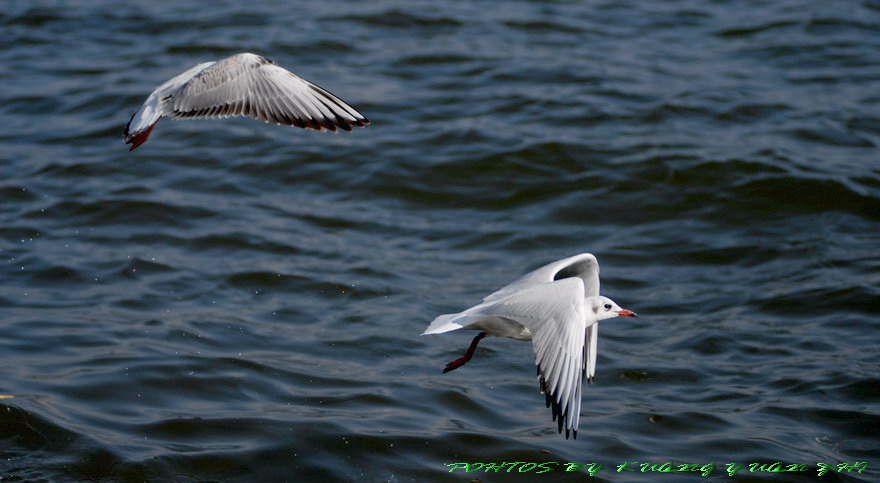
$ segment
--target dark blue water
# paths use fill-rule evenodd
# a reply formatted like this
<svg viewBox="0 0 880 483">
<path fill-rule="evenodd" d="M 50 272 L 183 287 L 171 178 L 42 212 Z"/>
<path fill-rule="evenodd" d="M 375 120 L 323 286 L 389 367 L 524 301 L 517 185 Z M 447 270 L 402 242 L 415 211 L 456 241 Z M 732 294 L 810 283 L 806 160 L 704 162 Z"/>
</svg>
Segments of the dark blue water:
<svg viewBox="0 0 880 483">
<path fill-rule="evenodd" d="M 453 462 L 604 463 L 598 479 L 647 481 L 660 475 L 615 470 L 623 462 L 714 464 L 713 480 L 726 475 L 726 463 L 743 464 L 735 479 L 867 481 L 880 476 L 880 8 L 876 1 L 456 2 L 219 2 L 4 2 L 0 20 L 0 396 L 0 439 L 0 480 L 246 481 L 363 480 L 533 481 L 588 478 L 586 471 L 511 474 L 448 472 Z M 442 376 L 443 365 L 463 353 L 473 333 L 418 336 L 435 315 L 462 310 L 532 268 L 581 252 L 594 252 L 602 265 L 603 293 L 642 317 L 603 323 L 596 384 L 585 389 L 578 440 L 560 438 L 538 390 L 530 344 L 489 338 L 466 367 Z M 347 135 L 310 132 L 242 119 L 159 123 L 148 144 L 129 154 L 121 129 L 154 86 L 197 63 L 245 51 L 260 53 L 349 101 L 374 123 Z M 807 464 L 807 473 L 749 473 L 749 462 Z M 869 463 L 866 471 L 839 472 L 837 464 Z M 667 475 L 667 481 L 704 480 L 698 475 Z M 820 461 L 834 468 L 819 479 Z"/>
</svg>

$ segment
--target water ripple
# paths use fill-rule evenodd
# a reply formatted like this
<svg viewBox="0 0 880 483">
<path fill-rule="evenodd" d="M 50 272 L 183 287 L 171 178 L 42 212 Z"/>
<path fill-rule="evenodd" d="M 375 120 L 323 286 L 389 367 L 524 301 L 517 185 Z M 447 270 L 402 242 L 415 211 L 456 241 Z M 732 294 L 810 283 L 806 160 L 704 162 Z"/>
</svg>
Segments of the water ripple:
<svg viewBox="0 0 880 483">
<path fill-rule="evenodd" d="M 28 480 L 379 480 L 492 479 L 486 472 L 450 474 L 446 462 L 604 462 L 599 478 L 615 479 L 613 467 L 625 461 L 708 463 L 778 461 L 813 465 L 875 460 L 880 264 L 877 258 L 880 188 L 876 4 L 853 1 L 845 7 L 785 0 L 771 4 L 723 2 L 510 2 L 502 10 L 477 3 L 443 4 L 387 0 L 360 6 L 335 0 L 296 9 L 284 4 L 189 3 L 57 5 L 51 8 L 15 1 L 0 13 L 3 133 L 0 166 L 0 356 L 0 425 L 0 478 Z M 603 323 L 597 383 L 585 388 L 578 440 L 559 438 L 534 379 L 533 351 L 527 343 L 486 339 L 468 367 L 443 376 L 440 369 L 468 346 L 470 335 L 417 336 L 435 315 L 463 309 L 532 267 L 586 250 L 602 259 L 603 293 L 640 313 L 639 319 Z M 352 103 L 374 121 L 366 130 L 334 135 L 235 119 L 160 123 L 148 144 L 129 154 L 120 130 L 153 87 L 186 68 L 242 50 L 263 54 Z M 872 463 L 866 473 L 827 473 L 830 480 L 869 481 L 878 475 Z M 513 480 L 534 481 L 534 473 L 511 474 Z M 550 476 L 582 480 L 583 471 Z"/>
</svg>

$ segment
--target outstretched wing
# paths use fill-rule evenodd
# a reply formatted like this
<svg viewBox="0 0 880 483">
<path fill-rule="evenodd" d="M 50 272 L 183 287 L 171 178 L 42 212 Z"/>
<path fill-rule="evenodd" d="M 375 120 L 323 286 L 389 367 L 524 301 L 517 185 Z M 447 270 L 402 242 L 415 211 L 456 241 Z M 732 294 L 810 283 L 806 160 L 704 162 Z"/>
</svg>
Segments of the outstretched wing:
<svg viewBox="0 0 880 483">
<path fill-rule="evenodd" d="M 581 401 L 582 378 L 585 365 L 585 332 L 588 322 L 587 315 L 591 314 L 584 302 L 584 282 L 578 277 L 571 277 L 534 286 L 482 307 L 479 311 L 480 315 L 501 317 L 517 321 L 531 331 L 539 382 L 560 432 L 565 428 L 567 439 L 572 432 L 576 439 Z"/>
<path fill-rule="evenodd" d="M 203 69 L 164 102 L 163 115 L 174 118 L 187 119 L 239 116 L 245 116 L 264 121 L 310 129 L 335 131 L 339 128 L 350 132 L 352 126 L 362 127 L 370 123 L 366 118 L 342 100 L 320 87 L 307 81 L 280 67 L 264 57 L 244 52 L 219 61 Z"/>
</svg>

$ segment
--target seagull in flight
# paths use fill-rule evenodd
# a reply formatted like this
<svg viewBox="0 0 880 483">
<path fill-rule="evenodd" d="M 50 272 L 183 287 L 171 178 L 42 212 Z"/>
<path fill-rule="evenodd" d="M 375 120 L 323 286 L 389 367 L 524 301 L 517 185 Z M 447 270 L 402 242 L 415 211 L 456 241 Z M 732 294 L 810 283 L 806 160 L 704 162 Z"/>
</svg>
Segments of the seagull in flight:
<svg viewBox="0 0 880 483">
<path fill-rule="evenodd" d="M 459 313 L 440 315 L 429 325 L 422 335 L 445 333 L 461 329 L 479 331 L 463 356 L 447 364 L 443 373 L 455 370 L 470 361 L 480 340 L 489 335 L 532 342 L 536 358 L 537 374 L 541 391 L 545 395 L 547 407 L 552 407 L 553 420 L 558 422 L 559 433 L 564 427 L 567 440 L 572 433 L 576 439 L 580 412 L 582 380 L 592 383 L 595 376 L 599 321 L 620 316 L 638 317 L 633 311 L 621 308 L 612 300 L 599 294 L 599 266 L 595 255 L 585 253 L 551 263 L 528 274 L 484 298 L 483 302 Z"/>
<path fill-rule="evenodd" d="M 202 63 L 167 81 L 154 90 L 137 112 L 133 114 L 124 131 L 125 143 L 131 145 L 130 151 L 144 143 L 161 117 L 184 119 L 222 118 L 236 116 L 245 116 L 266 122 L 324 131 L 348 130 L 370 124 L 369 120 L 349 105 L 326 90 L 299 77 L 264 57 L 250 53 L 241 53 L 220 60 Z"/>
</svg>

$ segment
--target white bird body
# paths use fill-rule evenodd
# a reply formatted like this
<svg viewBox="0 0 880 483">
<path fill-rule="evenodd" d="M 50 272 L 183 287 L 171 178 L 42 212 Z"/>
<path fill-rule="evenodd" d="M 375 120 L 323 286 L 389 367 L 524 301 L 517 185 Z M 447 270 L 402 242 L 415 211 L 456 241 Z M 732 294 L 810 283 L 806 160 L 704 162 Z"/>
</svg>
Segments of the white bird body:
<svg viewBox="0 0 880 483">
<path fill-rule="evenodd" d="M 461 329 L 482 331 L 472 343 L 465 356 L 450 363 L 443 372 L 454 370 L 469 361 L 480 339 L 487 335 L 504 337 L 533 342 L 541 390 L 546 395 L 548 407 L 552 406 L 554 422 L 558 419 L 559 431 L 566 428 L 566 439 L 572 431 L 576 439 L 580 408 L 582 381 L 584 377 L 591 383 L 595 375 L 599 321 L 621 315 L 635 317 L 636 313 L 622 308 L 608 298 L 599 295 L 599 265 L 594 255 L 585 253 L 551 263 L 532 272 L 486 297 L 482 303 L 456 314 L 447 314 L 437 317 L 422 335 L 443 333 Z"/>
<path fill-rule="evenodd" d="M 153 91 L 131 119 L 124 131 L 126 143 L 132 144 L 131 151 L 146 141 L 160 117 L 179 119 L 221 118 L 233 116 L 245 116 L 264 121 L 310 129 L 335 131 L 339 129 L 351 131 L 352 126 L 361 127 L 369 124 L 369 120 L 336 96 L 280 67 L 267 58 L 249 53 L 241 53 L 221 60 L 201 63 L 164 83 Z"/>
</svg>

